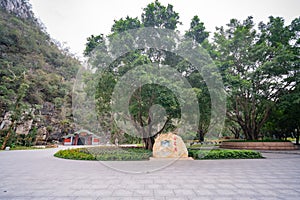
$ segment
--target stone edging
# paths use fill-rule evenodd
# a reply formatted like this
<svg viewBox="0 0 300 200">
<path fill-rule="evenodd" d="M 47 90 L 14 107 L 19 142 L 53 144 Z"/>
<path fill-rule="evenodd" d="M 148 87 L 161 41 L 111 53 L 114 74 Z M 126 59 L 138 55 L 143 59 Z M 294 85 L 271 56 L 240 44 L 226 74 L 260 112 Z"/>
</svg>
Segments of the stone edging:
<svg viewBox="0 0 300 200">
<path fill-rule="evenodd" d="M 261 150 L 297 150 L 298 148 L 293 143 L 289 142 L 229 142 L 223 141 L 220 146 L 220 148 L 233 149 L 244 149 Z"/>
</svg>

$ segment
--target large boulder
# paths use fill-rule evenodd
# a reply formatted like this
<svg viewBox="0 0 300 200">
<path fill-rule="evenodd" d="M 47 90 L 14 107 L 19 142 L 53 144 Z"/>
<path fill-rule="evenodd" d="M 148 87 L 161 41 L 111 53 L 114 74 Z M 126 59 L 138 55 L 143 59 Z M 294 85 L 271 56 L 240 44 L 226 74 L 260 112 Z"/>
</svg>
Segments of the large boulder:
<svg viewBox="0 0 300 200">
<path fill-rule="evenodd" d="M 166 133 L 168 134 L 160 134 L 155 140 L 155 142 L 153 148 L 153 157 L 156 158 L 188 158 L 188 152 L 186 147 L 181 137 L 175 134 L 171 133 Z"/>
</svg>

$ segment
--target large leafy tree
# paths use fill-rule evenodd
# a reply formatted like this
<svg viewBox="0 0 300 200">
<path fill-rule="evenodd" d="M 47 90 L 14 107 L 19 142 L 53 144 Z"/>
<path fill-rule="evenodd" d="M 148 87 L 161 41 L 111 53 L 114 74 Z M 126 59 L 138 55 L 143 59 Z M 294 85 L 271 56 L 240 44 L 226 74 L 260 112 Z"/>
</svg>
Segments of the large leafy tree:
<svg viewBox="0 0 300 200">
<path fill-rule="evenodd" d="M 204 140 L 204 136 L 208 130 L 208 126 L 209 128 L 211 113 L 210 115 L 211 110 L 211 106 L 210 95 L 208 89 L 204 80 L 196 69 L 192 73 L 188 74 L 187 78 L 191 84 L 197 94 L 198 98 L 199 108 L 201 115 L 199 122 L 198 131 L 198 138 L 201 142 L 202 141 Z M 210 45 L 208 41 L 209 34 L 206 30 L 203 22 L 201 22 L 198 16 L 194 16 L 191 21 L 189 30 L 185 32 L 185 37 L 192 39 L 194 42 L 203 45 L 208 51 L 212 50 Z M 183 69 L 187 70 L 188 63 L 184 63 L 183 68 Z"/>
<path fill-rule="evenodd" d="M 300 43 L 300 18 L 296 18 L 288 27 L 287 25 L 285 30 L 280 29 L 283 23 L 283 20 L 279 18 L 271 18 L 269 25 L 264 26 L 265 30 L 269 26 L 271 22 L 278 25 L 264 32 L 267 35 L 271 38 L 271 42 L 268 44 L 275 48 L 279 49 L 283 41 L 287 47 L 288 44 L 289 50 L 289 54 L 286 55 L 289 57 L 281 57 L 281 59 L 285 59 L 286 64 L 289 75 L 286 81 L 290 86 L 281 89 L 282 93 L 277 104 L 276 108 L 272 111 L 270 119 L 266 125 L 265 130 L 270 134 L 280 137 L 295 136 L 296 138 L 296 143 L 299 144 L 299 140 L 300 126 L 299 122 L 300 106 L 299 101 L 300 93 L 300 73 L 300 66 L 299 55 L 300 51 L 299 47 Z M 284 36 L 289 35 L 289 41 Z"/>
<path fill-rule="evenodd" d="M 285 26 L 282 18 L 278 18 L 270 17 L 270 21 L 266 24 L 260 23 L 259 28 L 260 32 L 257 32 L 254 28 L 252 17 L 248 17 L 245 21 L 241 22 L 234 19 L 230 21 L 226 30 L 223 27 L 219 28 L 214 38 L 216 48 L 218 55 L 216 62 L 221 69 L 229 96 L 229 108 L 227 114 L 228 118 L 239 125 L 247 139 L 258 139 L 261 133 L 261 129 L 268 118 L 272 109 L 284 90 L 292 87 L 296 84 L 291 78 L 294 74 L 297 55 L 290 44 L 293 40 L 293 33 L 288 26 Z"/>
<path fill-rule="evenodd" d="M 178 101 L 172 92 L 166 88 L 155 84 L 148 84 L 137 89 L 131 99 L 129 107 L 131 116 L 129 116 L 133 122 L 133 123 L 142 128 L 138 128 L 140 133 L 139 137 L 143 138 L 145 145 L 147 149 L 152 149 L 155 136 L 160 133 L 167 130 L 175 130 L 171 119 L 180 118 L 180 111 Z M 187 68 L 191 67 L 190 64 L 183 62 L 183 59 L 170 52 L 158 49 L 145 48 L 128 53 L 120 57 L 109 65 L 108 69 L 105 73 L 101 73 L 101 77 L 98 83 L 97 95 L 96 96 L 98 100 L 98 107 L 100 118 L 111 119 L 110 127 L 107 128 L 107 131 L 120 134 L 109 113 L 109 109 L 111 102 L 111 96 L 115 85 L 120 77 L 130 70 L 135 68 L 137 66 L 145 64 L 156 64 L 158 70 L 164 71 L 164 65 L 175 67 L 181 72 L 183 77 L 185 75 L 184 71 L 188 71 Z M 149 27 L 175 29 L 180 22 L 178 21 L 179 17 L 178 13 L 175 12 L 172 5 L 164 6 L 157 1 L 147 6 L 142 14 L 142 22 L 141 24 L 137 18 L 126 17 L 125 19 L 115 20 L 111 30 L 112 32 L 109 36 L 110 44 L 114 45 L 114 37 L 123 32 L 124 31 L 141 27 Z M 153 114 L 150 110 L 152 106 L 157 104 L 161 105 L 166 109 L 167 115 L 164 124 L 153 134 Z M 171 84 L 169 80 L 165 78 L 165 82 Z M 150 79 L 145 72 L 145 79 Z"/>
</svg>

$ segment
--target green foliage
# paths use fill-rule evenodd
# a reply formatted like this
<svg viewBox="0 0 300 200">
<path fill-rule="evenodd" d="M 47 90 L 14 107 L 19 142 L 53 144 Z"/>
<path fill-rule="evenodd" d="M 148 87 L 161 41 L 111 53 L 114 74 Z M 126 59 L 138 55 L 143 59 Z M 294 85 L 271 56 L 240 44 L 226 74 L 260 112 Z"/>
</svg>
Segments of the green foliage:
<svg viewBox="0 0 300 200">
<path fill-rule="evenodd" d="M 86 47 L 84 51 L 84 55 L 87 56 L 100 44 L 103 42 L 103 34 L 101 34 L 96 36 L 92 35 L 89 37 L 87 39 Z"/>
<path fill-rule="evenodd" d="M 203 143 L 205 144 L 193 144 L 188 148 L 193 149 L 199 149 L 208 147 L 209 148 L 216 146 L 219 146 L 219 144 L 209 144 Z"/>
<path fill-rule="evenodd" d="M 95 155 L 97 160 L 122 160 L 147 160 L 152 156 L 152 152 L 148 150 L 141 148 L 114 148 L 116 147 L 108 148 L 100 148 L 94 147 L 96 148 L 88 148 L 87 150 L 92 153 L 91 154 Z"/>
<path fill-rule="evenodd" d="M 200 44 L 203 43 L 204 40 L 208 38 L 209 34 L 206 30 L 205 32 L 205 27 L 203 22 L 200 22 L 200 20 L 198 16 L 194 16 L 190 24 L 190 29 L 186 32 L 185 36 L 192 38 L 195 41 Z"/>
<path fill-rule="evenodd" d="M 11 115 L 10 120 L 12 124 L 6 135 L 9 139 L 7 144 L 11 145 L 20 144 L 30 146 L 33 142 L 35 136 L 30 134 L 26 136 L 13 136 L 13 133 L 18 125 L 22 124 L 26 120 L 31 117 L 31 109 L 41 108 L 45 102 L 49 102 L 55 104 L 55 110 L 59 113 L 60 109 L 67 110 L 62 106 L 67 107 L 65 103 L 66 97 L 70 92 L 73 79 L 76 75 L 79 64 L 77 60 L 73 58 L 70 52 L 60 44 L 51 39 L 41 26 L 33 19 L 22 19 L 1 9 L 0 10 L 0 105 L 1 119 L 8 111 Z M 1 133 L 0 143 L 6 143 Z M 40 127 L 44 121 L 40 121 Z M 62 117 L 66 117 L 65 113 Z"/>
<path fill-rule="evenodd" d="M 118 20 L 114 20 L 114 23 L 111 29 L 112 32 L 114 33 L 118 33 L 132 29 L 140 28 L 141 27 L 141 23 L 137 17 L 136 18 L 132 18 L 128 16 L 123 20 L 123 18 L 122 18 Z"/>
<path fill-rule="evenodd" d="M 5 147 L 10 146 L 8 147 L 14 148 L 17 144 L 17 135 L 14 131 L 10 131 L 9 137 L 8 138 L 6 142 L 6 145 L 4 146 L 3 145 L 5 142 L 7 136 L 9 132 L 9 130 L 7 129 L 3 130 L 0 130 L 0 145 L 4 147 L 2 149 L 5 149 Z"/>
<path fill-rule="evenodd" d="M 16 144 L 18 146 L 24 146 L 29 147 L 33 145 L 35 141 L 36 133 L 30 133 L 26 135 L 24 134 L 17 135 Z"/>
<path fill-rule="evenodd" d="M 212 41 L 207 40 L 209 34 L 205 29 L 204 23 L 200 21 L 199 16 L 194 16 L 190 24 L 190 28 L 186 32 L 184 37 L 191 38 L 195 43 L 199 43 L 207 50 L 219 69 L 222 76 L 227 94 L 227 115 L 225 131 L 226 135 L 232 134 L 237 138 L 245 138 L 251 140 L 256 140 L 261 137 L 274 135 L 280 138 L 292 135 L 299 137 L 300 130 L 299 119 L 299 71 L 300 17 L 293 20 L 290 25 L 285 25 L 283 18 L 270 16 L 268 23 L 260 22 L 256 29 L 252 16 L 248 17 L 243 21 L 233 19 L 224 27 L 217 28 Z M 190 83 L 198 98 L 201 115 L 199 122 L 199 134 L 202 139 L 210 126 L 215 124 L 210 119 L 215 113 L 211 113 L 211 104 L 210 93 L 203 79 L 194 67 L 183 59 L 169 52 L 155 49 L 142 49 L 123 55 L 111 64 L 107 73 L 100 80 L 98 95 L 99 112 L 108 111 L 111 93 L 119 78 L 139 65 L 153 63 L 160 65 L 166 65 L 176 68 Z M 113 47 L 114 41 L 114 35 L 126 30 L 142 27 L 169 28 L 176 31 L 179 22 L 179 14 L 174 11 L 172 5 L 165 6 L 156 0 L 144 8 L 140 19 L 128 17 L 113 21 L 112 34 L 108 38 Z M 169 108 L 169 121 L 164 131 L 174 128 L 171 121 L 181 116 L 177 109 L 176 99 L 172 97 L 171 92 L 166 92 L 161 88 L 152 85 L 150 86 L 143 86 L 142 90 L 136 91 L 131 101 L 130 111 L 137 124 L 147 125 L 147 111 L 151 105 L 148 100 L 154 95 L 163 94 L 162 102 L 156 99 L 152 102 L 159 103 L 164 102 L 165 108 Z M 112 121 L 110 130 L 119 133 Z M 98 47 L 106 46 L 101 41 Z M 108 88 L 104 93 L 101 88 Z M 168 42 L 174 43 L 166 38 Z"/>
<path fill-rule="evenodd" d="M 291 142 L 289 141 L 278 139 L 264 139 L 262 140 L 225 140 L 225 142 Z"/>
<path fill-rule="evenodd" d="M 126 147 L 128 148 L 106 147 L 90 147 L 88 148 L 79 148 L 73 149 L 61 150 L 54 154 L 54 156 L 61 158 L 79 160 L 99 160 L 106 161 L 137 160 L 147 160 L 151 155 L 152 157 L 152 152 L 148 150 L 141 148 L 132 148 Z M 193 150 L 189 149 L 189 155 L 195 159 L 248 159 L 263 158 L 261 154 L 258 152 L 250 150 L 210 150 L 212 151 L 204 150 Z"/>
<path fill-rule="evenodd" d="M 0 77 L 1 86 L 6 96 L 12 96 L 17 86 L 12 83 L 7 83 L 6 78 L 12 79 L 14 75 L 19 76 L 25 72 L 29 77 L 31 81 L 27 84 L 31 87 L 27 94 L 29 101 L 37 101 L 37 99 L 47 97 L 52 100 L 54 96 L 56 97 L 62 95 L 62 90 L 67 90 L 63 80 L 69 80 L 76 75 L 79 63 L 69 55 L 71 54 L 65 50 L 59 49 L 58 44 L 53 42 L 46 33 L 42 32 L 40 27 L 31 22 L 16 17 L 1 10 L 0 13 L 0 49 L 2 53 L 0 57 Z M 59 93 L 54 93 L 56 89 Z M 46 96 L 39 97 L 40 94 Z M 43 87 L 49 87 L 45 90 Z"/>
<path fill-rule="evenodd" d="M 61 150 L 54 154 L 54 156 L 61 158 L 79 160 L 96 160 L 109 161 L 134 160 L 147 160 L 152 155 L 152 151 L 146 150 L 142 148 L 131 148 L 105 147 L 90 147 L 88 148 L 79 148 L 73 149 Z"/>
<path fill-rule="evenodd" d="M 36 150 L 45 149 L 43 147 L 39 147 L 29 146 L 13 146 L 13 147 L 9 149 L 11 150 Z"/>
<path fill-rule="evenodd" d="M 57 157 L 66 159 L 81 160 L 96 160 L 95 157 L 87 152 L 83 151 L 84 150 L 79 148 L 75 148 L 73 149 L 61 150 L 55 153 L 54 156 Z"/>
<path fill-rule="evenodd" d="M 297 59 L 299 51 L 299 46 L 294 45 L 295 39 L 294 35 L 298 33 L 289 26 L 285 26 L 283 18 L 277 17 L 278 18 L 270 17 L 267 24 L 261 22 L 259 26 L 259 30 L 254 30 L 254 23 L 251 16 L 242 22 L 232 19 L 225 30 L 223 27 L 219 28 L 214 37 L 214 47 L 217 52 L 217 56 L 216 63 L 221 70 L 228 94 L 228 107 L 227 114 L 230 126 L 239 126 L 241 129 L 246 139 L 255 140 L 263 133 L 262 128 L 270 116 L 271 111 L 275 109 L 275 105 L 283 94 L 283 90 L 292 90 L 296 82 L 294 76 L 299 69 L 299 59 Z M 234 128 L 232 130 L 239 130 Z"/>
<path fill-rule="evenodd" d="M 124 133 L 124 139 L 120 141 L 119 139 L 119 144 L 140 144 L 142 141 L 143 140 L 139 137 L 135 137 L 126 133 Z"/>
<path fill-rule="evenodd" d="M 94 55 L 88 55 L 92 60 L 92 64 L 97 67 L 101 74 L 96 93 L 97 103 L 99 114 L 101 119 L 109 119 L 109 111 L 111 100 L 112 91 L 119 78 L 137 66 L 152 63 L 158 66 L 165 65 L 176 68 L 182 76 L 188 79 L 197 95 L 202 115 L 199 126 L 203 133 L 207 132 L 210 120 L 210 101 L 209 92 L 203 79 L 191 64 L 187 62 L 179 56 L 173 53 L 158 49 L 145 48 L 131 52 L 121 56 L 111 63 L 108 70 L 104 72 L 100 63 L 103 62 L 98 54 Z M 136 90 L 131 99 L 129 108 L 131 116 L 135 123 L 143 127 L 151 124 L 151 114 L 149 110 L 152 106 L 158 104 L 165 108 L 167 112 L 166 118 L 166 122 L 162 129 L 152 134 L 147 132 L 151 130 L 151 126 L 147 131 L 144 127 L 139 136 L 147 137 L 147 135 L 155 135 L 161 132 L 172 131 L 177 127 L 172 123 L 172 119 L 180 118 L 180 114 L 179 101 L 172 92 L 165 87 L 153 84 L 147 84 Z M 110 47 L 105 47 L 107 44 L 101 40 L 101 42 L 94 42 L 95 38 L 103 38 L 103 35 L 89 37 L 86 46 L 86 50 L 90 51 L 90 47 L 98 43 L 97 48 L 101 49 L 101 52 L 107 53 L 106 49 L 113 49 L 115 37 L 119 33 L 124 31 L 141 27 L 146 27 L 165 28 L 175 30 L 179 23 L 179 14 L 173 10 L 173 6 L 169 4 L 166 6 L 162 5 L 158 0 L 147 5 L 143 10 L 140 22 L 138 18 L 132 18 L 128 16 L 125 19 L 115 20 L 111 29 L 112 33 L 108 37 Z M 190 29 L 186 36 L 191 37 L 197 42 L 202 42 L 209 36 L 203 24 L 196 15 L 192 20 Z M 109 123 L 101 125 L 116 135 L 121 135 L 115 125 L 113 121 Z M 149 80 L 154 77 L 149 77 L 147 72 L 136 75 L 144 80 Z M 154 141 L 153 137 L 149 139 L 149 147 L 147 140 L 145 147 L 151 149 Z M 163 82 L 174 86 L 180 84 L 171 82 L 168 78 L 164 78 Z M 175 45 L 177 43 L 169 38 L 165 38 L 168 42 Z M 162 74 L 167 70 L 163 67 L 157 67 Z M 132 40 L 131 36 L 123 38 L 125 40 Z M 104 120 L 100 120 L 102 124 Z"/>
<path fill-rule="evenodd" d="M 36 138 L 37 132 L 37 128 L 35 127 L 33 127 L 27 135 L 23 134 L 16 135 L 17 139 L 16 137 L 16 145 L 19 146 L 24 146 L 29 147 L 33 146 Z"/>
<path fill-rule="evenodd" d="M 182 24 L 179 20 L 179 14 L 173 10 L 173 6 L 170 4 L 167 5 L 167 7 L 164 6 L 157 0 L 155 2 L 148 4 L 146 8 L 143 9 L 142 18 L 142 22 L 146 28 L 147 27 L 163 28 L 175 30 L 176 29 L 178 24 Z"/>
<path fill-rule="evenodd" d="M 190 157 L 192 157 L 195 159 L 252 159 L 263 158 L 260 152 L 258 152 L 250 150 L 227 150 L 215 149 L 210 151 L 208 150 L 193 150 L 189 149 L 188 152 Z"/>
</svg>

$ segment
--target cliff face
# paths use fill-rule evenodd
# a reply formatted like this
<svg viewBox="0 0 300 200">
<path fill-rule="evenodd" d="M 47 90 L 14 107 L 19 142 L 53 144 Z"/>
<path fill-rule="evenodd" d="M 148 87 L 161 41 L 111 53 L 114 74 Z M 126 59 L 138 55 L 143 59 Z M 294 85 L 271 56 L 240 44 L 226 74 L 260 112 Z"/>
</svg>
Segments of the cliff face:
<svg viewBox="0 0 300 200">
<path fill-rule="evenodd" d="M 7 11 L 8 12 L 17 16 L 18 17 L 25 19 L 34 19 L 34 15 L 32 11 L 31 10 L 31 6 L 27 0 L 0 0 L 0 7 Z"/>
<path fill-rule="evenodd" d="M 7 131 L 12 129 L 16 136 L 12 137 L 6 145 L 23 145 L 27 142 L 41 144 L 54 140 L 60 140 L 62 136 L 67 134 L 74 129 L 71 106 L 72 88 L 73 82 L 80 64 L 77 60 L 73 58 L 69 52 L 60 48 L 43 29 L 37 21 L 31 9 L 31 6 L 27 0 L 0 0 L 0 146 L 6 136 Z M 22 84 L 26 84 L 27 88 L 22 99 L 21 106 L 16 106 L 20 88 Z M 21 113 L 16 117 L 11 117 L 16 113 Z M 14 128 L 9 128 L 11 124 Z"/>
</svg>

